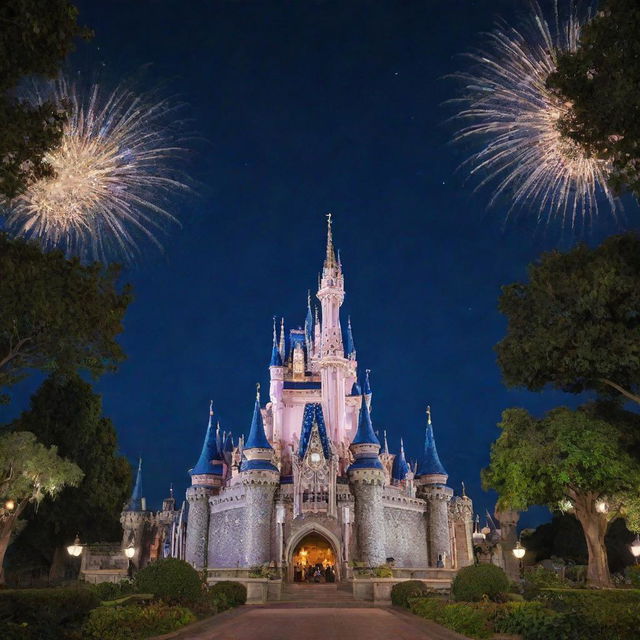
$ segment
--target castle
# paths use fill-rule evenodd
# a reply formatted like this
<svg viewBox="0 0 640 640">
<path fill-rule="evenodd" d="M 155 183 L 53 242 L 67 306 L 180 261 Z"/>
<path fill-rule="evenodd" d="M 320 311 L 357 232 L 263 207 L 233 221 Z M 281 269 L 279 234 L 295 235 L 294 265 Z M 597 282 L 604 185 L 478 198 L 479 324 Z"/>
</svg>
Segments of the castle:
<svg viewBox="0 0 640 640">
<path fill-rule="evenodd" d="M 316 296 L 322 308 L 319 317 L 308 300 L 304 327 L 286 332 L 283 319 L 278 328 L 275 319 L 270 363 L 269 401 L 263 408 L 258 387 L 249 434 L 237 440 L 214 426 L 211 408 L 201 453 L 190 473 L 191 480 L 182 509 L 176 510 L 173 494 L 164 501 L 162 512 L 147 511 L 142 495 L 140 466 L 131 500 L 122 513 L 123 546 L 135 546 L 138 567 L 153 558 L 170 555 L 183 558 L 199 569 L 244 569 L 268 566 L 280 569 L 285 580 L 300 579 L 305 567 L 319 563 L 332 566 L 337 580 L 347 578 L 353 566 L 375 568 L 390 563 L 394 568 L 431 569 L 455 569 L 473 563 L 471 500 L 464 495 L 456 497 L 447 485 L 448 475 L 438 456 L 430 413 L 427 409 L 424 450 L 413 468 L 408 464 L 401 440 L 398 453 L 390 453 L 385 432 L 381 439 L 372 424 L 372 395 L 368 372 L 359 384 L 357 354 L 349 321 L 344 333 L 339 311 L 345 297 L 345 283 L 340 258 L 336 258 L 329 215 L 325 258 Z"/>
</svg>

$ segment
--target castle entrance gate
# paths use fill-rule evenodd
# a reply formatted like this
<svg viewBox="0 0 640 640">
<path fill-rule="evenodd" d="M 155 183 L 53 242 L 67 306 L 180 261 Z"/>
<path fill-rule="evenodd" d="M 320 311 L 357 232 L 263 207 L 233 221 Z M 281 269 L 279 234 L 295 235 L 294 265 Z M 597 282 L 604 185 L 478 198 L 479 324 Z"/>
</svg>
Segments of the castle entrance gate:
<svg viewBox="0 0 640 640">
<path fill-rule="evenodd" d="M 289 544 L 288 569 L 288 578 L 290 582 L 317 584 L 333 583 L 339 581 L 339 556 L 334 542 L 317 530 L 312 530 L 300 536 Z"/>
</svg>

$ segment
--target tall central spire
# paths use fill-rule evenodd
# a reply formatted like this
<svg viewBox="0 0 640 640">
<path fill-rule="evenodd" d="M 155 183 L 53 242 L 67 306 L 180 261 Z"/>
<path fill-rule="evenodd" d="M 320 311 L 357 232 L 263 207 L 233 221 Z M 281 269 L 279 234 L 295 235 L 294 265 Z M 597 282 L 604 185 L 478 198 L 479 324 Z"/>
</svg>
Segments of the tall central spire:
<svg viewBox="0 0 640 640">
<path fill-rule="evenodd" d="M 337 267 L 337 263 L 333 244 L 332 233 L 332 214 L 328 212 L 327 217 L 327 240 L 326 255 L 324 265 L 325 270 L 329 269 L 333 269 Z"/>
</svg>

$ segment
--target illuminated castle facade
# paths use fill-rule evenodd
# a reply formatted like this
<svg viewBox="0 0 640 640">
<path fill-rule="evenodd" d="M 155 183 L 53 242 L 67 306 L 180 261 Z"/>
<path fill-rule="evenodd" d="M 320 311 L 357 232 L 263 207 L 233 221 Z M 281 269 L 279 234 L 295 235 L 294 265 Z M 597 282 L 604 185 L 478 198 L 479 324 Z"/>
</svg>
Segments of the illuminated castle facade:
<svg viewBox="0 0 640 640">
<path fill-rule="evenodd" d="M 341 262 L 335 255 L 329 218 L 326 253 L 316 296 L 322 309 L 319 316 L 308 300 L 304 329 L 291 329 L 286 336 L 284 322 L 274 326 L 270 364 L 269 402 L 262 407 L 258 389 L 248 437 L 234 443 L 232 436 L 214 427 L 211 410 L 200 458 L 190 471 L 191 485 L 186 492 L 187 512 L 176 512 L 171 526 L 169 516 L 154 515 L 167 541 L 164 554 L 178 555 L 199 569 L 249 568 L 264 565 L 281 568 L 286 579 L 293 580 L 304 565 L 317 560 L 333 566 L 337 579 L 345 579 L 351 566 L 376 567 L 389 563 L 398 568 L 458 568 L 472 563 L 472 502 L 467 496 L 455 496 L 447 484 L 448 475 L 438 456 L 430 414 L 425 427 L 425 446 L 416 468 L 409 468 L 401 440 L 398 452 L 390 453 L 385 434 L 380 440 L 372 422 L 372 398 L 368 370 L 359 384 L 358 362 L 350 321 L 344 331 L 339 312 L 346 292 Z M 133 529 L 150 518 L 136 516 L 136 495 L 123 514 L 124 544 L 133 544 L 141 534 Z"/>
</svg>

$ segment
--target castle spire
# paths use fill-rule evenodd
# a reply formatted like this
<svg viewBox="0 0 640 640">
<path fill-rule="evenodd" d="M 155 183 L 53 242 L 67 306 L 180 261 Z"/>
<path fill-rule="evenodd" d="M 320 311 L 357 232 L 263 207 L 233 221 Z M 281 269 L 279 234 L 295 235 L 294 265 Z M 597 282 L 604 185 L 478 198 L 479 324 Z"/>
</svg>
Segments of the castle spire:
<svg viewBox="0 0 640 640">
<path fill-rule="evenodd" d="M 406 460 L 403 442 L 402 437 L 400 440 L 400 453 L 395 457 L 392 469 L 392 479 L 399 482 L 403 481 L 406 477 L 410 470 L 410 468 Z"/>
<path fill-rule="evenodd" d="M 369 377 L 370 369 L 365 369 L 365 379 L 364 386 L 363 390 L 365 399 L 367 404 L 368 410 L 371 411 L 371 406 L 372 394 Z"/>
<path fill-rule="evenodd" d="M 374 444 L 380 447 L 380 443 L 374 431 L 372 423 L 369 409 L 363 396 L 359 417 L 358 428 L 353 440 L 351 444 Z"/>
<path fill-rule="evenodd" d="M 273 330 L 272 351 L 270 363 L 270 367 L 277 366 L 282 366 L 282 359 L 278 347 L 276 333 L 276 319 L 274 315 L 273 320 Z"/>
<path fill-rule="evenodd" d="M 125 510 L 128 511 L 144 511 L 146 506 L 144 503 L 144 499 L 142 495 L 142 459 L 140 456 L 136 475 L 136 479 L 134 485 L 130 499 Z"/>
<path fill-rule="evenodd" d="M 422 476 L 434 476 L 433 480 L 437 483 L 445 484 L 448 475 L 441 462 L 437 451 L 431 419 L 431 411 L 430 406 L 427 406 L 427 424 L 425 434 L 424 456 L 418 468 L 417 475 Z"/>
<path fill-rule="evenodd" d="M 387 434 L 386 430 L 387 429 L 383 430 L 383 445 L 381 453 L 385 454 L 389 454 L 389 449 L 387 441 Z"/>
<path fill-rule="evenodd" d="M 380 449 L 380 443 L 374 431 L 369 410 L 363 397 L 360 411 L 358 427 L 357 431 L 350 445 L 350 449 L 355 459 L 353 463 L 349 468 L 349 471 L 354 471 L 360 469 L 384 469 L 379 457 Z"/>
<path fill-rule="evenodd" d="M 284 317 L 282 317 L 281 320 L 280 336 L 279 343 L 279 351 L 281 363 L 284 364 L 286 359 L 285 340 L 285 334 Z"/>
<path fill-rule="evenodd" d="M 218 439 L 219 430 L 214 430 L 212 425 L 213 419 L 213 401 L 210 401 L 208 426 L 207 427 L 203 444 L 199 458 L 196 464 L 189 472 L 193 480 L 195 476 L 201 476 L 222 475 L 222 456 L 219 450 Z"/>
<path fill-rule="evenodd" d="M 311 306 L 311 297 L 310 290 L 308 290 L 307 303 L 307 311 L 304 328 L 305 332 L 305 340 L 307 351 L 308 357 L 312 356 L 311 355 L 311 350 L 314 337 L 314 329 L 313 316 Z"/>
<path fill-rule="evenodd" d="M 351 360 L 356 360 L 356 351 L 352 332 L 352 328 L 350 318 L 348 315 L 347 336 L 347 350 L 346 356 Z"/>
<path fill-rule="evenodd" d="M 328 212 L 327 217 L 327 238 L 326 255 L 324 265 L 324 270 L 335 269 L 337 265 L 333 243 L 332 232 L 332 214 Z"/>
<path fill-rule="evenodd" d="M 260 384 L 256 383 L 256 396 L 250 432 L 242 449 L 243 460 L 240 469 L 241 472 L 257 470 L 279 471 L 273 463 L 273 449 L 266 435 L 260 405 Z"/>
</svg>

